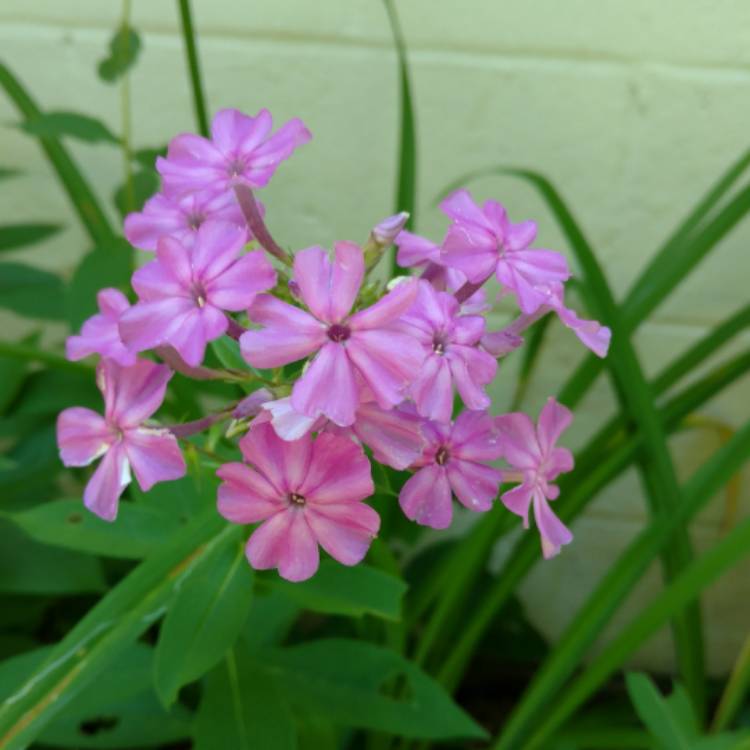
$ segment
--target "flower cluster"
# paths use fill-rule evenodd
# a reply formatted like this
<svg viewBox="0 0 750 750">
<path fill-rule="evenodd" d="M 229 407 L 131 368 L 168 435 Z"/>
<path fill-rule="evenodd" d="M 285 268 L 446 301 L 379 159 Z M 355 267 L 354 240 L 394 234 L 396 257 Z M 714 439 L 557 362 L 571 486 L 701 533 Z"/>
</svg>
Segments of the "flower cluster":
<svg viewBox="0 0 750 750">
<path fill-rule="evenodd" d="M 353 566 L 363 559 L 380 526 L 379 515 L 366 501 L 374 494 L 371 460 L 408 474 L 397 499 L 405 516 L 419 524 L 442 530 L 452 523 L 455 499 L 470 512 L 487 512 L 498 498 L 528 526 L 531 508 L 546 557 L 555 554 L 573 537 L 548 505 L 559 494 L 554 479 L 574 466 L 570 452 L 555 443 L 572 419 L 569 411 L 550 398 L 535 424 L 523 413 L 493 415 L 487 388 L 496 376 L 498 360 L 522 345 L 524 330 L 551 311 L 595 354 L 605 356 L 611 332 L 600 324 L 582 319 L 564 304 L 564 286 L 571 273 L 563 254 L 533 247 L 537 226 L 531 221 L 512 224 L 500 202 L 477 205 L 467 190 L 458 190 L 440 204 L 450 223 L 440 244 L 406 231 L 407 213 L 387 218 L 375 227 L 362 247 L 347 240 L 335 243 L 332 254 L 316 245 L 288 254 L 271 236 L 254 192 L 265 187 L 280 164 L 311 136 L 296 118 L 272 133 L 272 116 L 263 109 L 255 118 L 227 109 L 214 117 L 210 139 L 190 134 L 177 135 L 156 166 L 162 177 L 162 191 L 125 220 L 125 235 L 134 246 L 154 255 L 133 273 L 134 304 L 118 289 L 103 289 L 98 296 L 99 310 L 66 345 L 70 360 L 98 354 L 97 379 L 105 401 L 105 417 L 78 406 L 64 411 L 58 418 L 58 443 L 64 464 L 79 467 L 103 459 L 85 486 L 84 501 L 89 509 L 109 522 L 116 518 L 118 502 L 133 473 L 142 489 L 186 474 L 178 442 L 223 420 L 232 420 L 226 439 L 242 433 L 238 446 L 244 460 L 219 467 L 218 512 L 232 523 L 257 525 L 247 542 L 247 558 L 255 569 L 275 568 L 292 582 L 310 578 L 319 566 L 319 546 L 340 563 Z M 248 396 L 194 422 L 161 427 L 150 420 L 162 403 L 174 370 L 188 377 L 263 382 Z M 493 277 L 517 305 L 520 314 L 501 330 L 487 330 L 488 296 L 485 285 Z M 249 367 L 244 372 L 207 367 L 207 347 L 224 336 L 232 340 Z M 370 272 L 393 243 L 404 274 L 383 286 L 370 278 Z"/>
</svg>

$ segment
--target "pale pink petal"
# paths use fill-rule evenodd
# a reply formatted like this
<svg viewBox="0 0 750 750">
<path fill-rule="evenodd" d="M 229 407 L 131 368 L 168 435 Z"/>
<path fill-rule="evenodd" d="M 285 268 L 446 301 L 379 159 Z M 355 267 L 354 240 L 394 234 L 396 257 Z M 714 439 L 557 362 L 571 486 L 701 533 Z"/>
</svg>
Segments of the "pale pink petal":
<svg viewBox="0 0 750 750">
<path fill-rule="evenodd" d="M 102 360 L 97 369 L 97 381 L 105 401 L 105 415 L 108 422 L 123 428 L 138 426 L 158 409 L 164 399 L 167 385 L 173 374 L 168 367 L 146 360 L 138 360 L 134 366 L 125 368 L 110 360 Z"/>
<path fill-rule="evenodd" d="M 418 290 L 418 281 L 414 279 L 400 283 L 386 295 L 373 305 L 352 315 L 349 321 L 349 327 L 354 331 L 358 331 L 384 327 L 395 321 L 408 310 L 415 300 Z"/>
<path fill-rule="evenodd" d="M 602 359 L 607 355 L 611 339 L 611 330 L 596 321 L 581 318 L 572 310 L 561 304 L 554 307 L 560 319 L 566 327 L 572 330 L 582 343 L 594 353 Z"/>
<path fill-rule="evenodd" d="M 120 290 L 113 288 L 103 288 L 97 294 L 97 302 L 100 312 L 105 316 L 111 318 L 117 318 L 126 310 L 131 306 L 126 296 Z"/>
<path fill-rule="evenodd" d="M 157 263 L 164 269 L 165 273 L 177 282 L 179 290 L 172 286 L 158 289 L 149 288 L 146 293 L 148 298 L 153 298 L 157 295 L 163 297 L 178 295 L 190 295 L 193 281 L 193 265 L 194 249 L 186 246 L 173 237 L 163 237 L 158 242 L 156 252 Z M 144 283 L 148 283 L 148 278 L 145 282 L 140 278 L 141 268 L 133 276 L 133 285 L 139 296 L 143 296 L 139 287 L 143 288 Z"/>
<path fill-rule="evenodd" d="M 572 421 L 572 413 L 568 408 L 557 402 L 554 398 L 550 397 L 545 404 L 540 413 L 538 421 L 537 434 L 540 447 L 544 455 L 548 455 L 560 436 L 570 425 Z"/>
<path fill-rule="evenodd" d="M 124 222 L 124 234 L 129 243 L 140 249 L 154 251 L 160 238 L 174 233 L 183 228 L 184 221 L 177 203 L 160 193 L 147 200 L 142 211 L 128 214 Z"/>
<path fill-rule="evenodd" d="M 285 496 L 289 490 L 284 471 L 285 462 L 284 453 L 286 443 L 278 437 L 269 423 L 254 424 L 239 443 L 243 455 L 247 462 L 256 468 L 259 473 L 273 486 L 280 496 Z"/>
<path fill-rule="evenodd" d="M 450 526 L 453 512 L 450 486 L 444 468 L 433 464 L 425 467 L 416 472 L 404 485 L 400 491 L 399 502 L 401 509 L 408 518 L 422 525 L 437 529 L 444 529 Z"/>
<path fill-rule="evenodd" d="M 336 560 L 345 565 L 356 565 L 364 558 L 374 537 L 376 536 L 380 526 L 380 518 L 372 508 L 361 502 L 338 504 L 318 504 L 308 503 L 304 510 L 306 519 L 319 544 Z"/>
<path fill-rule="evenodd" d="M 197 307 L 180 318 L 180 325 L 171 325 L 165 342 L 172 346 L 189 366 L 196 367 L 202 363 L 207 343 L 223 335 L 229 325 L 225 313 L 210 305 L 201 308 Z"/>
<path fill-rule="evenodd" d="M 498 251 L 496 239 L 486 230 L 466 224 L 454 224 L 450 228 L 441 247 L 440 263 L 463 273 L 469 281 L 477 283 L 489 277 L 495 269 L 498 261 Z"/>
<path fill-rule="evenodd" d="M 482 388 L 492 381 L 497 369 L 497 360 L 487 353 L 477 348 L 458 345 L 453 344 L 450 348 L 447 356 L 449 362 L 451 374 L 465 406 L 471 410 L 479 410 L 489 408 L 491 401 L 489 397 Z"/>
<path fill-rule="evenodd" d="M 337 242 L 334 246 L 335 259 L 332 270 L 330 290 L 329 321 L 335 323 L 342 321 L 350 312 L 359 291 L 364 275 L 365 268 L 363 252 L 356 244 L 349 242 Z"/>
<path fill-rule="evenodd" d="M 486 322 L 484 316 L 476 315 L 468 315 L 464 314 L 455 318 L 452 339 L 455 343 L 468 346 L 472 346 L 478 343 L 484 334 Z"/>
<path fill-rule="evenodd" d="M 450 421 L 453 408 L 453 390 L 450 366 L 445 358 L 436 354 L 428 356 L 419 370 L 419 374 L 411 387 L 411 395 L 417 407 L 419 414 L 429 419 L 446 423 Z"/>
<path fill-rule="evenodd" d="M 278 436 L 287 441 L 297 440 L 311 431 L 315 427 L 320 428 L 325 421 L 325 418 L 310 418 L 298 412 L 293 408 L 290 396 L 272 401 L 267 401 L 263 404 L 263 408 L 272 415 L 271 422 Z"/>
<path fill-rule="evenodd" d="M 553 512 L 543 495 L 537 491 L 534 495 L 534 515 L 542 540 L 543 553 L 545 558 L 549 558 L 557 554 L 562 546 L 570 543 L 574 537 L 571 532 Z"/>
<path fill-rule="evenodd" d="M 502 442 L 494 419 L 485 412 L 464 410 L 457 418 L 451 430 L 450 436 L 451 454 L 465 460 L 479 462 L 493 461 L 501 458 L 503 454 Z"/>
<path fill-rule="evenodd" d="M 271 129 L 270 114 L 263 110 L 267 118 L 253 118 L 235 109 L 227 108 L 218 111 L 211 122 L 211 138 L 216 147 L 225 154 L 229 154 L 238 148 L 244 140 L 258 131 L 262 139 Z"/>
<path fill-rule="evenodd" d="M 71 407 L 63 411 L 58 415 L 56 428 L 58 445 L 62 462 L 67 466 L 87 466 L 106 452 L 115 441 L 115 435 L 100 415 L 86 408 L 80 407 Z"/>
<path fill-rule="evenodd" d="M 197 231 L 190 256 L 193 278 L 200 281 L 204 286 L 221 276 L 236 260 L 247 239 L 246 231 L 236 224 L 224 221 L 208 220 L 203 223 Z"/>
<path fill-rule="evenodd" d="M 275 514 L 254 531 L 246 545 L 246 555 L 252 567 L 259 569 L 278 568 L 280 576 L 291 581 L 300 581 L 310 578 L 317 570 L 319 563 L 318 545 L 306 521 L 304 512 L 295 507 Z"/>
<path fill-rule="evenodd" d="M 531 506 L 532 497 L 534 493 L 534 485 L 524 483 L 504 493 L 501 497 L 502 502 L 509 510 L 523 519 L 524 527 L 528 529 L 529 523 L 529 510 Z"/>
<path fill-rule="evenodd" d="M 393 243 L 408 221 L 410 216 L 408 212 L 402 212 L 388 217 L 380 221 L 371 231 L 371 236 L 377 244 L 385 248 Z"/>
<path fill-rule="evenodd" d="M 511 224 L 507 233 L 504 239 L 504 246 L 511 251 L 517 251 L 526 249 L 536 239 L 537 231 L 537 224 L 533 221 L 527 220 L 515 224 Z"/>
<path fill-rule="evenodd" d="M 114 521 L 117 515 L 119 499 L 122 493 L 131 480 L 129 466 L 123 447 L 119 444 L 113 446 L 105 455 L 101 462 L 85 487 L 83 499 L 86 507 L 102 519 L 108 521 Z"/>
<path fill-rule="evenodd" d="M 242 256 L 238 259 L 218 277 L 205 284 L 207 298 L 212 304 L 221 309 L 236 312 L 250 307 L 257 293 L 272 288 L 276 283 L 276 272 L 262 251 L 253 251 Z"/>
<path fill-rule="evenodd" d="M 469 510 L 480 512 L 488 511 L 492 506 L 494 500 L 497 496 L 502 477 L 501 471 L 486 465 L 458 459 L 450 459 L 446 465 L 447 476 L 451 487 L 457 498 Z"/>
<path fill-rule="evenodd" d="M 129 366 L 135 362 L 136 356 L 134 352 L 130 351 L 121 340 L 117 319 L 99 314 L 93 316 L 83 323 L 81 335 L 70 336 L 66 340 L 66 358 L 73 361 L 79 360 L 94 353 L 113 359 L 123 366 Z"/>
<path fill-rule="evenodd" d="M 564 281 L 571 275 L 565 257 L 558 252 L 547 250 L 527 250 L 513 253 L 508 253 L 500 259 L 497 265 L 497 279 L 505 287 L 517 295 L 519 306 L 524 313 L 531 314 L 547 301 L 546 286 Z"/>
<path fill-rule="evenodd" d="M 353 424 L 359 397 L 352 365 L 343 346 L 337 343 L 329 342 L 323 346 L 308 368 L 295 384 L 292 393 L 292 404 L 295 410 L 309 417 L 313 418 L 324 415 L 338 425 L 345 426 Z"/>
<path fill-rule="evenodd" d="M 300 494 L 316 505 L 331 503 L 342 503 L 360 501 L 374 493 L 370 464 L 361 447 L 350 439 L 325 432 L 318 435 L 313 444 L 313 450 L 308 473 L 304 482 L 299 489 Z"/>
<path fill-rule="evenodd" d="M 170 342 L 173 333 L 183 327 L 186 321 L 197 309 L 192 300 L 180 296 L 158 300 L 139 302 L 124 313 L 119 321 L 118 330 L 123 342 L 131 351 L 140 352 Z"/>
<path fill-rule="evenodd" d="M 271 133 L 273 123 L 271 113 L 265 108 L 260 110 L 256 116 L 246 118 L 248 122 L 244 125 L 242 133 L 242 140 L 237 144 L 241 153 L 246 155 L 251 154 L 256 147 Z"/>
<path fill-rule="evenodd" d="M 295 118 L 287 122 L 273 135 L 260 145 L 254 148 L 249 157 L 249 166 L 243 171 L 243 175 L 247 180 L 251 187 L 256 188 L 264 187 L 273 175 L 280 163 L 290 157 L 296 148 L 308 142 L 312 136 L 301 120 Z"/>
<path fill-rule="evenodd" d="M 331 285 L 332 265 L 325 250 L 317 245 L 296 252 L 294 260 L 294 279 L 299 287 L 301 298 L 316 318 L 327 323 L 333 322 L 329 314 L 332 290 Z"/>
<path fill-rule="evenodd" d="M 411 267 L 425 264 L 430 261 L 437 261 L 439 254 L 439 246 L 425 238 L 405 230 L 399 233 L 395 239 L 395 243 L 398 248 L 397 259 L 398 264 L 403 267 Z"/>
<path fill-rule="evenodd" d="M 125 431 L 123 441 L 124 448 L 131 467 L 142 490 L 147 491 L 157 482 L 176 480 L 186 474 L 186 466 L 176 438 L 166 429 L 141 427 Z"/>
<path fill-rule="evenodd" d="M 152 301 L 170 297 L 183 296 L 187 299 L 189 295 L 188 289 L 190 282 L 190 276 L 184 283 L 174 276 L 172 269 L 158 260 L 153 260 L 137 269 L 131 279 L 132 286 L 142 301 Z M 170 238 L 162 238 L 162 243 L 169 239 L 168 245 L 173 248 L 182 246 L 177 241 Z M 180 268 L 182 272 L 190 272 L 189 265 L 182 264 Z M 164 257 L 168 257 L 168 250 L 163 253 Z"/>
<path fill-rule="evenodd" d="M 499 432 L 504 458 L 513 466 L 519 469 L 535 469 L 541 464 L 542 454 L 538 443 L 535 426 L 529 417 L 523 413 L 517 412 L 498 416 L 495 420 L 495 424 Z"/>
<path fill-rule="evenodd" d="M 399 470 L 405 469 L 414 463 L 421 455 L 424 444 L 424 440 L 420 428 L 420 419 L 415 415 L 398 408 L 384 410 L 371 403 L 359 405 L 353 429 L 357 437 L 372 450 L 375 460 Z"/>
<path fill-rule="evenodd" d="M 572 470 L 574 466 L 574 461 L 572 453 L 568 449 L 561 447 L 554 447 L 549 453 L 547 460 L 545 462 L 545 477 L 547 481 L 553 481 L 559 474 L 568 472 Z M 549 498 L 553 497 L 547 493 Z"/>
<path fill-rule="evenodd" d="M 256 297 L 248 311 L 251 321 L 267 325 L 265 329 L 248 331 L 241 336 L 240 341 L 241 353 L 248 363 L 256 367 L 265 368 L 275 367 L 304 358 L 321 347 L 327 341 L 325 326 L 304 311 L 266 294 L 261 294 Z"/>
<path fill-rule="evenodd" d="M 514 334 L 501 330 L 501 331 L 485 333 L 481 339 L 481 344 L 482 348 L 495 357 L 501 357 L 505 356 L 521 346 L 525 342 L 523 338 Z"/>
<path fill-rule="evenodd" d="M 447 216 L 457 222 L 475 224 L 489 231 L 494 229 L 481 209 L 474 201 L 469 190 L 461 188 L 452 193 L 441 202 L 439 207 Z"/>
<path fill-rule="evenodd" d="M 278 511 L 288 507 L 277 490 L 258 472 L 240 463 L 229 463 L 221 466 L 216 473 L 223 481 L 219 486 L 217 494 L 217 505 L 219 513 L 225 518 L 233 523 L 242 524 L 254 523 L 265 520 Z"/>
</svg>

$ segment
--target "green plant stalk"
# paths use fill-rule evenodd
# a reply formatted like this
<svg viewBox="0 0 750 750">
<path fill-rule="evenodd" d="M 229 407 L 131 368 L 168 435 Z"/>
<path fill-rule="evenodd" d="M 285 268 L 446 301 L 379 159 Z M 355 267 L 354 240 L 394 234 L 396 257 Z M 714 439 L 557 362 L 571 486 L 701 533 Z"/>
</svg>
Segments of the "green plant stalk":
<svg viewBox="0 0 750 750">
<path fill-rule="evenodd" d="M 611 642 L 574 683 L 558 695 L 559 699 L 548 711 L 544 720 L 528 743 L 524 746 L 524 750 L 535 750 L 543 746 L 553 734 L 613 673 L 617 668 L 676 613 L 682 609 L 726 570 L 739 562 L 750 553 L 750 519 L 746 519 L 721 540 L 694 562 L 676 579 Z M 496 744 L 493 750 L 498 750 L 502 745 Z"/>
<path fill-rule="evenodd" d="M 57 644 L 44 664 L 30 676 L 0 708 L 0 746 L 5 750 L 21 750 L 37 737 L 45 725 L 68 704 L 70 700 L 107 668 L 120 653 L 162 615 L 174 591 L 210 551 L 220 544 L 234 542 L 243 529 L 227 525 L 211 507 L 174 536 L 157 552 L 142 563 L 95 605 L 93 609 Z"/>
<path fill-rule="evenodd" d="M 688 523 L 705 505 L 730 476 L 735 473 L 750 453 L 750 422 L 733 437 L 733 445 L 727 452 L 721 451 L 700 468 L 684 488 L 682 504 L 670 515 L 660 517 L 642 531 L 607 572 L 566 629 L 504 726 L 497 750 L 520 747 L 564 683 L 571 675 L 588 649 L 596 640 L 619 607 L 638 582 L 677 528 Z"/>
<path fill-rule="evenodd" d="M 485 596 L 480 606 L 464 624 L 437 676 L 440 683 L 452 690 L 456 687 L 464 670 L 487 628 L 529 571 L 540 558 L 538 541 L 527 533 L 518 542 L 509 556 L 509 563 Z M 593 458 L 580 479 L 577 471 L 560 481 L 561 496 L 556 505 L 556 511 L 563 521 L 569 523 L 578 516 L 597 493 L 629 466 L 641 444 L 641 435 L 621 433 L 620 442 L 607 443 L 602 453 L 591 452 L 596 444 L 591 444 L 582 453 Z M 672 399 L 661 409 L 666 431 L 674 431 L 685 417 L 739 377 L 750 371 L 750 353 L 746 353 L 725 364 Z"/>
<path fill-rule="evenodd" d="M 209 128 L 204 94 L 203 89 L 195 34 L 189 0 L 178 0 L 178 5 L 180 16 L 183 37 L 193 100 L 193 106 L 199 133 L 205 137 L 209 136 Z"/>
<path fill-rule="evenodd" d="M 736 717 L 750 688 L 750 635 L 748 635 L 744 643 L 722 695 L 711 724 L 711 732 L 717 733 L 726 730 Z"/>
<path fill-rule="evenodd" d="M 126 207 L 129 213 L 136 210 L 136 201 L 132 162 L 132 121 L 130 83 L 130 70 L 126 68 L 120 83 L 121 111 L 121 147 L 123 162 L 123 174 L 125 183 Z M 131 4 L 130 0 L 123 0 L 121 28 L 126 29 L 130 28 Z"/>
<path fill-rule="evenodd" d="M 405 228 L 413 230 L 416 220 L 416 192 L 417 152 L 416 129 L 408 63 L 405 42 L 393 0 L 383 0 L 389 19 L 398 60 L 400 88 L 400 118 L 397 187 L 394 213 L 405 211 L 409 213 L 409 217 Z M 390 264 L 390 277 L 395 276 L 397 271 L 396 254 L 393 249 Z"/>
<path fill-rule="evenodd" d="M 0 357 L 5 357 L 49 365 L 55 368 L 87 373 L 93 373 L 93 367 L 81 361 L 70 361 L 61 355 L 21 344 L 0 341 Z"/>
<path fill-rule="evenodd" d="M 71 202 L 83 226 L 95 246 L 105 246 L 114 239 L 115 234 L 105 213 L 88 183 L 67 151 L 58 139 L 47 137 L 38 137 L 39 142 Z M 41 112 L 35 103 L 18 80 L 6 66 L 0 63 L 0 84 L 25 119 L 32 120 L 40 116 Z"/>
</svg>

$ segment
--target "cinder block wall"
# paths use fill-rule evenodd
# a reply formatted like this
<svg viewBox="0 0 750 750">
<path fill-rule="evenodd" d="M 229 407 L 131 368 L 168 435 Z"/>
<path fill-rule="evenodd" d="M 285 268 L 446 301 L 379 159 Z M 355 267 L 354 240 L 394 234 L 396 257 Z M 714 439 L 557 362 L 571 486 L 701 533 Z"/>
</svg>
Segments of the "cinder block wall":
<svg viewBox="0 0 750 750">
<path fill-rule="evenodd" d="M 547 173 L 570 202 L 598 252 L 616 294 L 622 296 L 663 239 L 725 167 L 750 144 L 750 5 L 740 0 L 711 3 L 706 0 L 552 0 L 448 3 L 444 0 L 398 0 L 413 71 L 420 147 L 418 229 L 439 238 L 445 226 L 432 201 L 445 185 L 464 172 L 497 163 L 527 166 Z M 372 223 L 391 212 L 397 139 L 397 75 L 386 16 L 378 0 L 239 2 L 194 0 L 209 108 L 235 106 L 251 113 L 266 105 L 280 121 L 297 114 L 309 124 L 315 139 L 281 169 L 263 197 L 269 208 L 269 222 L 282 241 L 293 247 L 364 237 Z M 120 15 L 119 3 L 80 0 L 61 3 L 6 0 L 0 6 L 0 44 L 4 57 L 44 108 L 73 110 L 100 116 L 116 132 L 120 130 L 119 90 L 101 83 L 94 72 Z M 527 608 L 541 629 L 553 639 L 612 560 L 641 526 L 645 508 L 636 473 L 631 471 L 605 493 L 575 525 L 576 543 L 557 559 L 537 568 L 523 588 Z M 748 299 L 750 222 L 745 221 L 660 309 L 635 339 L 649 375 Z M 160 146 L 176 131 L 195 129 L 174 3 L 134 0 L 133 23 L 143 35 L 144 50 L 132 77 L 133 132 L 136 146 Z M 25 175 L 3 185 L 0 221 L 45 220 L 65 222 L 67 230 L 39 247 L 6 255 L 66 273 L 89 247 L 36 143 L 10 126 L 0 130 L 0 166 L 20 168 Z M 747 584 L 750 565 L 729 574 L 704 597 L 711 670 L 720 672 L 730 663 L 750 623 Z M 566 250 L 564 240 L 541 201 L 527 186 L 500 176 L 473 184 L 477 196 L 502 199 L 514 218 L 537 218 L 542 245 Z M 557 388 L 582 355 L 572 335 L 556 329 L 526 404 L 533 411 Z M 69 145 L 100 194 L 110 195 L 122 177 L 121 155 L 110 146 Z M 720 442 L 716 431 L 698 428 L 674 438 L 673 451 L 684 480 Z M 702 409 L 702 414 L 732 427 L 748 419 L 750 389 L 747 377 Z M 578 445 L 614 407 L 611 392 L 604 378 L 579 409 L 570 445 Z M 706 547 L 721 537 L 726 500 L 720 495 L 692 527 L 697 546 Z M 666 669 L 672 664 L 664 633 L 645 648 L 635 661 Z M 659 591 L 659 572 L 655 568 L 640 585 L 625 620 Z M 498 411 L 507 406 L 517 362 L 505 362 L 496 389 Z M 0 312 L 0 324 L 8 335 L 21 333 L 29 324 Z M 8 101 L 0 95 L 0 123 L 19 120 Z M 748 513 L 747 471 L 742 481 L 739 515 Z M 747 348 L 747 335 L 720 355 Z M 50 328 L 49 339 L 61 339 L 62 329 Z"/>
</svg>

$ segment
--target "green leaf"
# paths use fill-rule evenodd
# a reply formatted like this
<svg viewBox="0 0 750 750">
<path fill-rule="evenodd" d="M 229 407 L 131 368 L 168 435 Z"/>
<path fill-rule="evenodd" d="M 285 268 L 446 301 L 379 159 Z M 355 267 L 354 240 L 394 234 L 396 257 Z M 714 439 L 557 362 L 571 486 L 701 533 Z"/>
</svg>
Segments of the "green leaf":
<svg viewBox="0 0 750 750">
<path fill-rule="evenodd" d="M 165 707 L 172 704 L 182 686 L 197 679 L 218 663 L 240 634 L 251 602 L 253 586 L 252 571 L 246 560 L 242 543 L 223 547 L 207 558 L 180 589 L 163 622 L 157 647 L 155 669 L 156 689 Z"/>
<path fill-rule="evenodd" d="M 376 730 L 408 737 L 431 739 L 470 738 L 482 739 L 487 735 L 435 682 L 418 668 L 395 652 L 370 643 L 343 639 L 327 639 L 265 652 L 258 666 L 275 676 L 284 696 L 295 706 L 314 716 L 325 716 L 342 725 Z"/>
<path fill-rule="evenodd" d="M 5 251 L 14 250 L 18 248 L 35 244 L 40 242 L 58 233 L 62 227 L 56 224 L 42 223 L 34 224 L 15 224 L 0 226 L 0 252 Z"/>
<path fill-rule="evenodd" d="M 362 564 L 351 567 L 344 566 L 332 561 L 324 561 L 314 577 L 299 583 L 291 583 L 277 577 L 267 579 L 271 585 L 301 606 L 316 612 L 354 616 L 369 614 L 390 620 L 399 620 L 401 615 L 401 601 L 407 587 L 403 581 L 380 570 Z"/>
<path fill-rule="evenodd" d="M 692 746 L 691 739 L 696 732 L 694 727 L 686 727 L 680 717 L 672 712 L 668 704 L 654 685 L 650 678 L 643 674 L 629 673 L 625 676 L 628 693 L 639 717 L 664 750 L 691 750 Z"/>
<path fill-rule="evenodd" d="M 161 616 L 167 603 L 184 580 L 212 549 L 223 544 L 234 545 L 242 529 L 225 525 L 212 507 L 164 544 L 100 600 L 97 604 L 53 649 L 45 663 L 16 688 L 13 696 L 0 707 L 0 745 L 5 750 L 21 750 L 31 743 L 54 716 L 59 715 L 83 688 L 94 683 L 136 639 Z"/>
<path fill-rule="evenodd" d="M 281 591 L 274 590 L 265 594 L 259 593 L 254 596 L 251 608 L 244 625 L 243 640 L 245 647 L 251 651 L 261 652 L 268 647 L 280 645 L 288 634 L 300 612 L 299 606 Z"/>
<path fill-rule="evenodd" d="M 27 376 L 28 369 L 26 360 L 2 356 L 2 349 L 0 349 L 0 416 L 10 406 L 18 394 Z M 20 346 L 32 345 L 38 342 L 39 335 L 35 333 L 24 338 Z"/>
<path fill-rule="evenodd" d="M 394 214 L 406 210 L 410 215 L 405 227 L 413 230 L 416 219 L 417 143 L 414 110 L 412 99 L 409 70 L 405 43 L 393 0 L 384 0 L 390 24 L 398 60 L 400 95 L 400 119 L 397 188 Z M 390 277 L 396 274 L 396 256 L 393 252 Z"/>
<path fill-rule="evenodd" d="M 108 83 L 113 83 L 125 74 L 135 63 L 141 47 L 140 37 L 135 30 L 127 26 L 121 26 L 112 37 L 109 44 L 109 55 L 98 64 L 98 73 L 101 79 Z"/>
<path fill-rule="evenodd" d="M 153 168 L 137 170 L 132 177 L 132 185 L 133 195 L 132 202 L 129 196 L 129 188 L 127 184 L 120 185 L 116 190 L 113 196 L 113 202 L 119 214 L 123 218 L 132 211 L 140 211 L 147 200 L 159 190 L 159 178 Z"/>
<path fill-rule="evenodd" d="M 102 592 L 106 587 L 99 561 L 88 556 L 35 542 L 7 521 L 0 519 L 0 592 L 8 593 L 64 595 L 94 592 Z"/>
<path fill-rule="evenodd" d="M 523 358 L 511 406 L 511 410 L 519 409 L 530 383 L 534 369 L 539 360 L 543 344 L 553 318 L 551 315 L 546 315 L 533 325 L 525 337 L 525 345 L 523 349 Z"/>
<path fill-rule="evenodd" d="M 135 150 L 133 153 L 133 160 L 146 169 L 155 170 L 155 166 L 157 157 L 165 157 L 167 153 L 167 146 L 161 147 L 147 147 Z"/>
<path fill-rule="evenodd" d="M 750 633 L 746 638 L 735 663 L 730 676 L 724 688 L 711 725 L 712 731 L 721 731 L 730 725 L 741 708 L 750 688 Z"/>
<path fill-rule="evenodd" d="M 86 319 L 97 312 L 97 304 L 96 295 L 99 290 L 106 287 L 127 287 L 130 278 L 132 250 L 124 239 L 118 238 L 107 245 L 93 249 L 83 259 L 76 269 L 66 291 L 66 308 L 68 321 L 72 330 L 77 331 Z"/>
<path fill-rule="evenodd" d="M 129 559 L 141 559 L 156 549 L 179 527 L 179 518 L 131 503 L 121 501 L 116 522 L 105 522 L 84 508 L 80 499 L 54 501 L 39 505 L 27 511 L 10 515 L 10 520 L 35 540 L 43 543 L 98 555 Z"/>
<path fill-rule="evenodd" d="M 39 137 L 40 144 L 63 186 L 83 226 L 94 244 L 106 244 L 114 237 L 114 233 L 104 212 L 90 186 L 67 151 L 56 138 Z M 30 121 L 40 117 L 42 113 L 22 85 L 5 65 L 0 64 L 0 83 L 23 117 Z"/>
<path fill-rule="evenodd" d="M 55 320 L 59 319 L 64 297 L 62 280 L 54 274 L 22 263 L 0 263 L 0 306 L 26 317 Z"/>
<path fill-rule="evenodd" d="M 208 675 L 204 688 L 203 697 L 196 717 L 194 735 L 194 750 L 216 750 L 220 748 L 235 750 L 296 750 L 297 745 L 294 718 L 273 675 L 261 670 L 239 649 L 229 649 L 222 663 Z"/>
<path fill-rule="evenodd" d="M 51 111 L 26 120 L 19 127 L 29 134 L 37 137 L 54 138 L 71 137 L 85 142 L 94 143 L 102 142 L 119 145 L 119 140 L 104 123 L 93 117 L 72 112 L 62 111 Z"/>
</svg>

